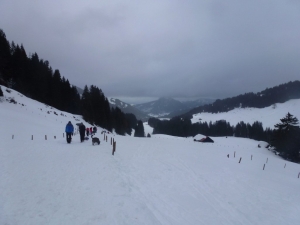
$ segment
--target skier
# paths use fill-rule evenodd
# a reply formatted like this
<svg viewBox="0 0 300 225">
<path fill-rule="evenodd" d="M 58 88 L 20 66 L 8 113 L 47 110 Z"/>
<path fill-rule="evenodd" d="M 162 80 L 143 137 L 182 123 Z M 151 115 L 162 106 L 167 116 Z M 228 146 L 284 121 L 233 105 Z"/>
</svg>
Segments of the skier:
<svg viewBox="0 0 300 225">
<path fill-rule="evenodd" d="M 83 123 L 81 123 L 80 122 L 79 127 L 80 139 L 82 143 L 84 140 L 86 128 Z"/>
<path fill-rule="evenodd" d="M 72 124 L 70 120 L 66 126 L 65 130 L 66 134 L 66 137 L 67 143 L 71 143 L 72 137 L 71 139 L 72 134 L 73 136 L 74 128 Z"/>
</svg>

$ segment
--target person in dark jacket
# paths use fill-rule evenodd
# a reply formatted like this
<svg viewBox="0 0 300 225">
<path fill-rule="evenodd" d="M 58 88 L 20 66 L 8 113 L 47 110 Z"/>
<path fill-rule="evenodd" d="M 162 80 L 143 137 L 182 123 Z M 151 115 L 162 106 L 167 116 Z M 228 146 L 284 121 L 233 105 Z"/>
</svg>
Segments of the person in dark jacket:
<svg viewBox="0 0 300 225">
<path fill-rule="evenodd" d="M 93 133 L 94 135 L 97 131 L 97 128 L 95 127 L 93 127 Z"/>
<path fill-rule="evenodd" d="M 82 123 L 79 124 L 79 127 L 80 139 L 82 143 L 84 140 L 86 128 L 84 124 Z"/>
<path fill-rule="evenodd" d="M 66 137 L 67 143 L 71 143 L 72 137 L 71 139 L 72 134 L 73 136 L 74 128 L 72 124 L 70 120 L 66 126 L 65 130 L 66 134 Z"/>
</svg>

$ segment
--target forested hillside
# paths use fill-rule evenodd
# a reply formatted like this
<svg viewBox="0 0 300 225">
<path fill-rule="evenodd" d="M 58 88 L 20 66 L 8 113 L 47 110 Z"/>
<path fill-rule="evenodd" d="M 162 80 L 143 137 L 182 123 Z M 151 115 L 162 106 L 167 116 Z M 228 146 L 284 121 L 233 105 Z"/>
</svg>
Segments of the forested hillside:
<svg viewBox="0 0 300 225">
<path fill-rule="evenodd" d="M 92 85 L 89 88 L 86 84 L 82 96 L 79 95 L 76 87 L 71 85 L 68 79 L 61 75 L 58 69 L 53 70 L 48 61 L 39 58 L 38 54 L 34 53 L 28 56 L 23 45 L 19 45 L 8 41 L 4 32 L 0 28 L 0 84 L 13 89 L 23 94 L 28 97 L 56 108 L 60 110 L 75 114 L 81 114 L 86 121 L 110 130 L 115 129 L 116 133 L 123 135 L 126 133 L 131 134 L 132 128 L 135 129 L 137 125 L 136 118 L 132 124 L 132 115 L 127 116 L 118 108 L 111 109 L 107 99 L 101 89 Z M 130 122 L 127 118 L 131 118 Z"/>
<path fill-rule="evenodd" d="M 191 115 L 202 112 L 209 112 L 214 113 L 223 112 L 227 112 L 235 108 L 248 108 L 246 107 L 263 108 L 278 103 L 282 103 L 287 101 L 291 99 L 300 99 L 300 81 L 296 81 L 290 82 L 273 87 L 272 88 L 268 88 L 260 92 L 256 93 L 247 93 L 230 98 L 222 99 L 223 100 L 218 99 L 213 103 L 198 107 L 191 110 L 187 113 L 181 116 L 186 116 L 191 117 Z"/>
</svg>

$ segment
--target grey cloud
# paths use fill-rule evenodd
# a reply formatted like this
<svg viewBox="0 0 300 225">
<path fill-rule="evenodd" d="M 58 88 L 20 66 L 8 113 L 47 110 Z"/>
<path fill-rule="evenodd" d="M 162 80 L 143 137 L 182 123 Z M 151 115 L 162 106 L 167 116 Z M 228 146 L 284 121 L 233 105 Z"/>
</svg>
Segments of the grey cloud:
<svg viewBox="0 0 300 225">
<path fill-rule="evenodd" d="M 101 88 L 107 96 L 122 96 L 126 98 L 143 97 L 144 99 L 163 96 L 178 97 L 207 97 L 224 98 L 252 91 L 259 91 L 279 84 L 298 79 L 300 66 L 300 2 L 291 0 L 255 0 L 251 1 L 229 0 L 198 1 L 194 0 L 182 1 L 157 0 L 149 1 L 91 1 L 71 1 L 63 0 L 58 2 L 25 0 L 21 2 L 14 0 L 1 0 L 0 5 L 0 26 L 12 42 L 23 43 L 28 53 L 37 52 L 41 58 L 49 61 L 51 66 L 60 70 L 62 75 L 69 79 L 71 83 L 81 87 L 92 84 Z"/>
</svg>

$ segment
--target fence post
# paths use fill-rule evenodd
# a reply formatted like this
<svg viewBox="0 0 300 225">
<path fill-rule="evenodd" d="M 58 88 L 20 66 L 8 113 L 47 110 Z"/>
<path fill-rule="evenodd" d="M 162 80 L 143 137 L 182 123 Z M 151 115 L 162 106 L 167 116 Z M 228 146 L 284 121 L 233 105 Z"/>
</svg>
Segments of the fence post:
<svg viewBox="0 0 300 225">
<path fill-rule="evenodd" d="M 33 134 L 31 139 L 32 141 L 33 139 Z"/>
<path fill-rule="evenodd" d="M 267 157 L 266 164 L 268 162 L 268 158 Z"/>
<path fill-rule="evenodd" d="M 12 135 L 12 139 L 14 139 L 14 135 Z"/>
<path fill-rule="evenodd" d="M 115 149 L 115 142 L 113 142 L 113 146 L 112 155 L 114 155 Z"/>
<path fill-rule="evenodd" d="M 286 164 L 285 162 L 284 168 L 286 168 Z"/>
<path fill-rule="evenodd" d="M 63 136 L 64 138 L 64 134 L 63 132 Z"/>
<path fill-rule="evenodd" d="M 47 140 L 47 135 L 45 135 L 45 140 Z"/>
<path fill-rule="evenodd" d="M 252 159 L 252 154 L 251 156 L 251 161 Z"/>
<path fill-rule="evenodd" d="M 242 158 L 241 156 L 239 162 L 240 163 L 242 159 Z"/>
<path fill-rule="evenodd" d="M 235 157 L 235 150 L 234 152 L 234 159 Z"/>
<path fill-rule="evenodd" d="M 265 165 L 264 163 L 263 170 L 265 169 Z"/>
<path fill-rule="evenodd" d="M 54 139 L 56 139 L 56 136 L 54 136 Z"/>
<path fill-rule="evenodd" d="M 300 177 L 300 173 L 299 171 L 298 178 Z"/>
</svg>

